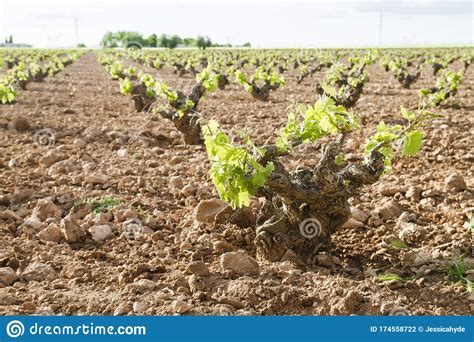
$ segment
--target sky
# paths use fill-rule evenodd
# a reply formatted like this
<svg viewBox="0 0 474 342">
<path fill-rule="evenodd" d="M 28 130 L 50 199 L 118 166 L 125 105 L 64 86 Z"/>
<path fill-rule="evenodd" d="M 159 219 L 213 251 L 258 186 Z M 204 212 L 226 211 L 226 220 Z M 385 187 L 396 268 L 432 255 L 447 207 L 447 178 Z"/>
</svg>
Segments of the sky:
<svg viewBox="0 0 474 342">
<path fill-rule="evenodd" d="M 275 48 L 322 47 L 365 47 L 467 45 L 473 45 L 474 26 L 473 1 L 406 0 L 400 1 L 379 1 L 257 0 L 222 0 L 218 1 L 208 0 L 154 0 L 94 0 L 46 0 L 42 1 L 24 0 L 0 0 L 0 41 L 12 34 L 16 43 L 28 43 L 40 48 L 72 47 L 81 42 L 90 47 L 97 47 L 105 32 L 123 30 L 137 31 L 146 36 L 155 33 L 159 35 L 163 33 L 194 37 L 200 34 L 209 36 L 213 42 L 239 44 L 250 42 L 253 47 Z"/>
</svg>

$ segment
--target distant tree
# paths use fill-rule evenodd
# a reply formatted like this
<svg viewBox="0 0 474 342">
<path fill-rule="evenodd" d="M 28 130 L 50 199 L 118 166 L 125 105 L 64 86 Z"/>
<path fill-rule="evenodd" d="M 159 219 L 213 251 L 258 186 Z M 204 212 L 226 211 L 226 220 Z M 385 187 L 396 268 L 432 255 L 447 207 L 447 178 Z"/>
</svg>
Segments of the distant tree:
<svg viewBox="0 0 474 342">
<path fill-rule="evenodd" d="M 104 48 L 112 48 L 117 47 L 117 39 L 115 34 L 111 32 L 106 32 L 108 33 L 105 33 L 100 43 L 101 47 Z"/>
<path fill-rule="evenodd" d="M 78 45 L 77 43 L 77 48 L 86 48 L 86 45 L 83 43 L 79 43 Z"/>
<path fill-rule="evenodd" d="M 156 34 L 151 34 L 147 39 L 148 46 L 153 47 L 157 47 L 158 45 L 158 38 Z"/>
<path fill-rule="evenodd" d="M 133 31 L 119 31 L 117 32 L 107 32 L 103 37 L 101 41 L 101 46 L 104 48 L 113 48 L 119 46 L 126 47 L 132 45 L 139 47 L 148 46 L 148 42 L 140 33 Z"/>
<path fill-rule="evenodd" d="M 191 38 L 187 37 L 189 38 L 183 38 L 182 40 L 182 44 L 187 47 L 196 46 L 196 42 L 195 38 Z"/>
<path fill-rule="evenodd" d="M 177 35 L 173 35 L 170 39 L 170 48 L 175 48 L 182 43 L 182 39 Z"/>
<path fill-rule="evenodd" d="M 249 42 L 244 43 L 242 46 L 245 47 L 251 47 L 251 43 Z"/>
<path fill-rule="evenodd" d="M 182 43 L 182 39 L 179 36 L 175 35 L 171 36 L 171 37 L 165 34 L 162 34 L 160 37 L 158 45 L 161 47 L 168 48 L 172 49 L 177 47 L 178 45 Z"/>
<path fill-rule="evenodd" d="M 205 49 L 208 47 L 212 46 L 212 42 L 209 37 L 199 36 L 196 39 L 196 46 L 201 49 Z"/>
</svg>

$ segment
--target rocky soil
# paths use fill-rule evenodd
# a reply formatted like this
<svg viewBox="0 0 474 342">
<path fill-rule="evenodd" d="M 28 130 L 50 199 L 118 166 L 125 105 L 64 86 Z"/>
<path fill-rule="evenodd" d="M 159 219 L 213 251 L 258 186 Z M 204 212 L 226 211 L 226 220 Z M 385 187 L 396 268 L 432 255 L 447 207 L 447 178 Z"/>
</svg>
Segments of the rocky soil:
<svg viewBox="0 0 474 342">
<path fill-rule="evenodd" d="M 75 315 L 258 315 L 471 315 L 474 311 L 474 296 L 467 291 L 466 285 L 449 276 L 447 269 L 463 255 L 466 267 L 474 267 L 472 230 L 464 224 L 474 215 L 474 67 L 469 69 L 456 97 L 439 110 L 445 116 L 426 129 L 427 137 L 418 157 L 395 160 L 392 174 L 351 200 L 353 217 L 333 238 L 332 245 L 309 266 L 290 253 L 278 264 L 258 259 L 253 244 L 256 212 L 262 203 L 255 199 L 251 208 L 235 212 L 220 201 L 208 175 L 209 166 L 205 150 L 200 146 L 184 146 L 172 123 L 135 112 L 131 99 L 120 94 L 118 85 L 98 62 L 96 53 L 89 53 L 43 83 L 32 83 L 21 93 L 17 104 L 0 106 L 0 314 Z M 296 74 L 285 73 L 287 85 L 271 94 L 269 102 L 258 102 L 236 85 L 210 95 L 201 106 L 203 116 L 216 119 L 228 131 L 249 128 L 256 143 L 263 144 L 274 136 L 274 131 L 285 123 L 289 108 L 296 101 L 311 104 L 316 98 L 314 82 L 323 72 L 296 84 Z M 371 80 L 353 111 L 362 118 L 363 129 L 351 136 L 345 152 L 349 160 L 360 160 L 364 141 L 381 119 L 390 123 L 399 122 L 399 107 L 416 108 L 418 102 L 417 89 L 434 84 L 435 80 L 428 69 L 410 89 L 403 89 L 391 75 L 374 66 L 370 72 Z M 302 165 L 313 166 L 318 160 L 322 142 L 311 146 L 301 146 L 284 162 L 290 169 Z M 190 76 L 178 77 L 166 68 L 155 73 L 174 87 L 188 87 L 193 83 Z M 398 251 L 390 241 L 402 240 L 410 247 Z M 382 282 L 380 274 L 398 275 Z M 472 269 L 465 276 L 474 282 Z"/>
</svg>

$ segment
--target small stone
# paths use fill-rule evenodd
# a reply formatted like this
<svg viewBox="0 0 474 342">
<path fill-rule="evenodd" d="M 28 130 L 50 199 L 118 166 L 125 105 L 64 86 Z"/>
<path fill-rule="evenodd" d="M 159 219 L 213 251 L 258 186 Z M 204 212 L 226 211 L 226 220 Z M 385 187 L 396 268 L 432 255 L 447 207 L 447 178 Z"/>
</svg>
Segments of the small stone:
<svg viewBox="0 0 474 342">
<path fill-rule="evenodd" d="M 419 202 L 421 199 L 421 192 L 422 192 L 420 188 L 415 186 L 410 186 L 407 191 L 405 195 L 405 197 L 409 200 L 413 202 Z"/>
<path fill-rule="evenodd" d="M 380 184 L 378 188 L 379 193 L 384 196 L 392 196 L 398 193 L 404 193 L 407 191 L 406 187 L 400 185 L 384 184 Z"/>
<path fill-rule="evenodd" d="M 315 259 L 316 259 L 317 264 L 323 267 L 330 268 L 334 268 L 336 265 L 332 256 L 329 255 L 324 253 L 325 254 L 321 253 L 321 254 L 316 255 Z"/>
<path fill-rule="evenodd" d="M 15 271 L 12 268 L 8 267 L 1 267 L 0 270 L 0 284 L 2 284 L 6 286 L 11 286 L 17 279 L 17 275 Z"/>
<path fill-rule="evenodd" d="M 241 250 L 236 252 L 229 252 L 221 255 L 220 262 L 221 267 L 223 271 L 231 271 L 241 275 L 259 276 L 260 271 L 258 262 L 244 251 Z"/>
<path fill-rule="evenodd" d="M 191 306 L 187 303 L 181 300 L 174 300 L 171 305 L 174 312 L 181 314 L 188 312 L 191 308 Z"/>
<path fill-rule="evenodd" d="M 423 229 L 422 227 L 414 223 L 408 222 L 403 222 L 399 225 L 400 229 L 398 237 L 402 240 L 403 240 L 411 236 L 417 232 Z"/>
<path fill-rule="evenodd" d="M 43 224 L 41 220 L 36 216 L 29 216 L 31 217 L 26 218 L 23 223 L 20 227 L 23 229 L 26 228 L 30 230 L 37 231 L 39 231 L 43 226 Z"/>
<path fill-rule="evenodd" d="M 422 197 L 435 197 L 441 195 L 441 192 L 439 190 L 435 189 L 429 189 L 427 190 L 422 192 Z"/>
<path fill-rule="evenodd" d="M 48 218 L 53 218 L 59 221 L 61 217 L 61 210 L 49 199 L 42 199 L 38 201 L 37 205 L 34 209 L 32 215 L 38 217 L 42 222 L 46 220 Z"/>
<path fill-rule="evenodd" d="M 78 220 L 74 217 L 72 215 L 68 215 L 62 219 L 60 225 L 61 229 L 61 233 L 62 233 L 66 241 L 72 243 L 77 241 L 84 235 L 84 231 L 79 224 Z"/>
<path fill-rule="evenodd" d="M 61 230 L 60 226 L 54 223 L 52 223 L 47 227 L 39 232 L 37 235 L 38 238 L 43 241 L 58 242 L 60 242 L 62 236 L 61 234 Z"/>
<path fill-rule="evenodd" d="M 156 289 L 157 285 L 154 281 L 147 279 L 141 279 L 137 281 L 126 286 L 129 288 L 140 292 L 152 291 Z"/>
<path fill-rule="evenodd" d="M 86 175 L 84 181 L 89 184 L 104 184 L 108 181 L 109 177 L 107 175 L 97 172 L 95 172 L 89 175 Z"/>
<path fill-rule="evenodd" d="M 196 189 L 193 185 L 189 184 L 182 188 L 181 193 L 186 197 L 190 197 L 194 195 L 196 191 Z"/>
<path fill-rule="evenodd" d="M 364 223 L 368 221 L 369 215 L 368 215 L 360 209 L 359 209 L 355 207 L 352 207 L 350 208 L 351 212 L 351 217 L 358 221 Z"/>
<path fill-rule="evenodd" d="M 213 249 L 218 253 L 229 252 L 234 250 L 234 248 L 232 244 L 228 242 L 224 241 L 215 241 L 213 244 Z"/>
<path fill-rule="evenodd" d="M 377 208 L 375 211 L 377 212 L 382 219 L 387 220 L 391 220 L 396 219 L 403 213 L 402 209 L 399 204 L 392 200 L 390 200 Z"/>
<path fill-rule="evenodd" d="M 46 281 L 44 280 L 50 281 L 54 280 L 58 278 L 57 274 L 52 267 L 46 264 L 37 262 L 34 262 L 29 264 L 22 274 L 23 278 L 29 281 Z"/>
<path fill-rule="evenodd" d="M 66 159 L 68 160 L 63 160 L 56 163 L 49 167 L 48 171 L 48 175 L 51 176 L 57 176 L 63 174 L 69 174 L 80 169 L 76 164 L 71 161 L 72 160 Z"/>
<path fill-rule="evenodd" d="M 420 266 L 425 264 L 429 264 L 433 260 L 433 256 L 431 251 L 427 250 L 420 250 L 416 252 L 415 257 L 413 262 L 413 266 Z"/>
<path fill-rule="evenodd" d="M 361 222 L 351 217 L 344 223 L 342 227 L 344 228 L 351 229 L 359 228 L 364 226 L 364 223 Z"/>
<path fill-rule="evenodd" d="M 195 213 L 195 217 L 197 221 L 205 223 L 213 223 L 214 220 L 217 214 L 224 209 L 228 205 L 220 199 L 212 198 L 214 199 L 205 200 L 201 201 L 196 208 Z"/>
<path fill-rule="evenodd" d="M 467 189 L 467 186 L 462 176 L 455 172 L 456 173 L 452 173 L 446 177 L 445 182 L 447 188 L 451 190 L 453 190 L 459 192 Z"/>
<path fill-rule="evenodd" d="M 46 152 L 47 153 L 38 160 L 39 165 L 45 168 L 47 168 L 51 166 L 55 163 L 62 159 L 64 159 L 64 155 L 56 150 L 53 149 Z"/>
<path fill-rule="evenodd" d="M 21 300 L 16 296 L 12 294 L 8 293 L 2 293 L 2 294 L 0 297 L 0 305 L 4 306 L 11 305 L 15 305 L 21 303 Z"/>
<path fill-rule="evenodd" d="M 169 179 L 171 187 L 175 189 L 182 189 L 184 184 L 183 185 L 183 181 L 182 177 L 178 176 L 172 176 L 174 177 L 170 177 L 170 179 Z"/>
<path fill-rule="evenodd" d="M 112 233 L 112 229 L 111 229 L 110 225 L 97 225 L 90 227 L 88 230 L 91 235 L 93 240 L 97 242 L 101 242 L 108 238 Z"/>
<path fill-rule="evenodd" d="M 120 316 L 127 315 L 132 309 L 132 308 L 129 304 L 125 303 L 122 303 L 115 309 L 113 315 L 116 316 Z"/>
<path fill-rule="evenodd" d="M 21 307 L 24 311 L 31 313 L 35 312 L 37 308 L 37 306 L 32 302 L 24 302 Z"/>
<path fill-rule="evenodd" d="M 24 220 L 17 214 L 13 211 L 8 209 L 6 210 L 0 211 L 0 219 L 12 219 L 19 222 L 20 222 Z"/>
<path fill-rule="evenodd" d="M 212 311 L 212 315 L 217 316 L 231 316 L 235 314 L 236 309 L 230 305 L 224 304 L 218 304 Z"/>
<path fill-rule="evenodd" d="M 145 312 L 146 311 L 148 307 L 146 303 L 142 302 L 134 302 L 132 308 L 133 306 L 133 309 L 134 313 L 139 314 L 141 314 Z"/>
<path fill-rule="evenodd" d="M 120 148 L 122 149 L 117 150 L 117 156 L 120 158 L 126 158 L 128 155 L 128 150 L 125 148 Z"/>
<path fill-rule="evenodd" d="M 206 276 L 210 274 L 210 272 L 207 266 L 204 262 L 200 261 L 196 261 L 198 262 L 193 262 L 189 264 L 186 270 L 186 273 L 191 274 Z"/>
</svg>

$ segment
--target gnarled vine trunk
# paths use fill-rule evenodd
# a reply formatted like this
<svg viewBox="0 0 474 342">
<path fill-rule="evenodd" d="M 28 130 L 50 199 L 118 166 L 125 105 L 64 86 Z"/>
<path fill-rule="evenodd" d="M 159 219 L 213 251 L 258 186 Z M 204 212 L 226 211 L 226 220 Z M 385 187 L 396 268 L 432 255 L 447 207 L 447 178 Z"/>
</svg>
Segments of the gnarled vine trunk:
<svg viewBox="0 0 474 342">
<path fill-rule="evenodd" d="M 319 163 L 314 169 L 304 168 L 299 168 L 293 173 L 288 173 L 278 159 L 279 154 L 274 146 L 267 146 L 265 155 L 260 162 L 264 166 L 269 160 L 274 163 L 275 169 L 265 185 L 257 195 L 266 197 L 266 203 L 262 206 L 257 223 L 256 243 L 258 252 L 261 257 L 274 261 L 280 260 L 289 249 L 303 257 L 308 257 L 313 255 L 322 247 L 327 245 L 332 234 L 342 226 L 350 216 L 350 211 L 348 199 L 356 194 L 358 189 L 362 186 L 376 182 L 384 171 L 383 156 L 377 151 L 372 152 L 366 162 L 347 166 L 342 168 L 335 164 L 334 159 L 339 152 L 344 137 L 342 136 L 336 141 L 328 144 Z"/>
</svg>

